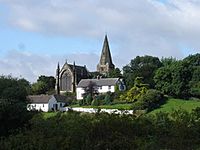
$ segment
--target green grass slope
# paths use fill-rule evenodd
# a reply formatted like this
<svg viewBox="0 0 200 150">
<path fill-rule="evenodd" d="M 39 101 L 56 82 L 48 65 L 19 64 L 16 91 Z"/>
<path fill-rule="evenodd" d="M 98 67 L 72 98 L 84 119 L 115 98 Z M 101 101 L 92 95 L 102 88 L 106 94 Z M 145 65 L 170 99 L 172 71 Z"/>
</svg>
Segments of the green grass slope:
<svg viewBox="0 0 200 150">
<path fill-rule="evenodd" d="M 153 114 L 161 112 L 167 112 L 169 113 L 174 110 L 181 109 L 185 110 L 189 112 L 190 112 L 197 107 L 200 107 L 200 100 L 189 100 L 177 99 L 173 99 L 174 98 L 167 100 L 167 101 L 164 105 L 160 106 L 160 108 L 154 110 L 149 113 L 149 114 Z"/>
</svg>

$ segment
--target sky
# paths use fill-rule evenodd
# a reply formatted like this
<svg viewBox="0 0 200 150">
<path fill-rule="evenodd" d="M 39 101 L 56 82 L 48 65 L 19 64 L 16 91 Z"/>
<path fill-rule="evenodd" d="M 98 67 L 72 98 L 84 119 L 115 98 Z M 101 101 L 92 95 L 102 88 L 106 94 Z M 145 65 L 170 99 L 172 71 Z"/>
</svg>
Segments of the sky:
<svg viewBox="0 0 200 150">
<path fill-rule="evenodd" d="M 66 59 L 69 64 L 74 62 L 78 65 L 86 65 L 89 71 L 95 71 L 99 61 L 105 34 L 107 34 L 113 59 L 115 66 L 121 68 L 126 65 L 137 56 L 149 55 L 159 57 L 172 57 L 181 59 L 191 54 L 195 54 L 200 52 L 200 44 L 199 40 L 200 34 L 200 1 L 198 0 L 113 0 L 35 0 L 0 0 L 0 75 L 12 75 L 13 77 L 24 78 L 31 82 L 36 82 L 39 75 L 54 76 L 58 61 L 62 67 Z"/>
</svg>

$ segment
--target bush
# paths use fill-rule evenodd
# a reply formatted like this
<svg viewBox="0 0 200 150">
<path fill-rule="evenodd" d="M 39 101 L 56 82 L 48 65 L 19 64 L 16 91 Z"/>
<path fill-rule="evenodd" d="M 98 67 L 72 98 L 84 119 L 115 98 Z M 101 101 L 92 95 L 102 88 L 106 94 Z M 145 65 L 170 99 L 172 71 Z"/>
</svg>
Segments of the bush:
<svg viewBox="0 0 200 150">
<path fill-rule="evenodd" d="M 86 98 L 86 103 L 87 105 L 91 105 L 92 99 L 92 98 L 91 94 L 88 94 Z"/>
<path fill-rule="evenodd" d="M 149 90 L 147 90 L 147 92 L 141 96 L 138 100 L 138 101 L 133 104 L 133 108 L 134 110 L 147 109 L 149 111 L 159 107 L 160 105 L 164 103 L 164 97 L 162 93 L 160 91 L 151 89 Z"/>
<path fill-rule="evenodd" d="M 100 94 L 96 96 L 95 99 L 96 99 L 100 101 L 105 99 L 105 94 Z"/>
<path fill-rule="evenodd" d="M 83 106 L 83 100 L 78 100 L 78 102 L 79 106 Z"/>
<path fill-rule="evenodd" d="M 91 104 L 93 106 L 99 106 L 99 100 L 95 99 L 94 99 Z"/>
<path fill-rule="evenodd" d="M 110 105 L 111 103 L 111 97 L 110 93 L 107 93 L 104 100 L 105 100 L 105 103 L 106 105 Z"/>
</svg>

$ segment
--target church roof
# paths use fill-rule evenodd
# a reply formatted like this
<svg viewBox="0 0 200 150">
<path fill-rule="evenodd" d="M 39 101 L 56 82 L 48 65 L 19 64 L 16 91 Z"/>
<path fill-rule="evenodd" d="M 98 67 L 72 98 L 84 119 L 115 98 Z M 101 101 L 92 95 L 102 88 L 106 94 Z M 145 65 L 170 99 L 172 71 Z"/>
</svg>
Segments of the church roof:
<svg viewBox="0 0 200 150">
<path fill-rule="evenodd" d="M 82 79 L 77 86 L 78 87 L 86 87 L 90 84 L 92 83 L 93 84 L 96 86 L 112 86 L 116 85 L 117 81 L 118 83 L 119 78 L 103 78 L 99 79 Z"/>
<path fill-rule="evenodd" d="M 113 64 L 112 61 L 111 52 L 110 51 L 108 39 L 106 34 L 105 37 L 104 41 L 101 55 L 100 62 L 99 64 L 104 65 L 107 63 L 109 64 Z"/>
<path fill-rule="evenodd" d="M 56 95 L 58 94 L 54 95 L 54 96 L 58 103 L 59 102 L 67 102 L 67 97 L 63 95 Z"/>
<path fill-rule="evenodd" d="M 86 66 L 80 66 L 76 65 L 68 64 L 66 61 L 61 70 L 61 72 L 65 69 L 69 67 L 69 68 L 72 72 L 74 68 L 75 65 L 75 69 L 77 75 L 82 75 L 86 76 L 88 72 Z"/>
</svg>

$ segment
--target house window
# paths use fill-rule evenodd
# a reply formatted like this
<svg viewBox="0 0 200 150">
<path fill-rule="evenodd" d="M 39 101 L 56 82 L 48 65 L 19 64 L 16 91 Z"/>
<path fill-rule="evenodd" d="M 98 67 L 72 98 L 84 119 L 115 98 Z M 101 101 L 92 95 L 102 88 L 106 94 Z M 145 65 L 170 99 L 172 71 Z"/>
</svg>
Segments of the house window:
<svg viewBox="0 0 200 150">
<path fill-rule="evenodd" d="M 60 107 L 62 107 L 62 103 L 60 103 Z"/>
<path fill-rule="evenodd" d="M 36 107 L 36 104 L 33 106 Z"/>
<path fill-rule="evenodd" d="M 44 103 L 43 106 L 44 108 Z"/>
<path fill-rule="evenodd" d="M 111 90 L 111 86 L 108 86 L 108 89 Z"/>
<path fill-rule="evenodd" d="M 100 91 L 102 88 L 102 86 L 99 86 Z"/>
</svg>

